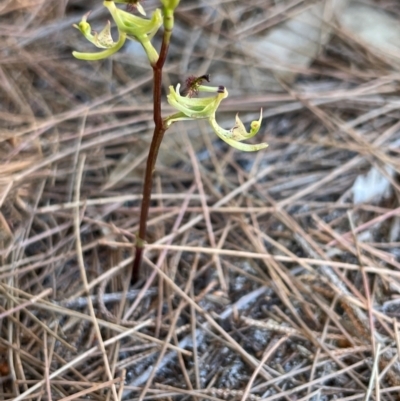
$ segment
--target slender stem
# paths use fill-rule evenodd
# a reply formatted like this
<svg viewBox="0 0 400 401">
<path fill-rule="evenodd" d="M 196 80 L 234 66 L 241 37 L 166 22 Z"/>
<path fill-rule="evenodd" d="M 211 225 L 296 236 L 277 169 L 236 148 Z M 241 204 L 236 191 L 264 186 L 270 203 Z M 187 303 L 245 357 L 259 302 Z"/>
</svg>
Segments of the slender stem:
<svg viewBox="0 0 400 401">
<path fill-rule="evenodd" d="M 136 239 L 135 252 L 135 256 L 132 268 L 131 284 L 136 283 L 139 278 L 147 228 L 148 213 L 151 201 L 151 196 L 154 171 L 159 149 L 166 129 L 161 113 L 162 76 L 162 71 L 168 51 L 171 33 L 170 29 L 165 26 L 162 44 L 159 57 L 156 63 L 152 65 L 153 71 L 153 117 L 155 125 L 152 141 L 150 147 L 146 166 L 143 190 L 143 195 L 141 207 L 139 228 L 139 232 Z"/>
</svg>

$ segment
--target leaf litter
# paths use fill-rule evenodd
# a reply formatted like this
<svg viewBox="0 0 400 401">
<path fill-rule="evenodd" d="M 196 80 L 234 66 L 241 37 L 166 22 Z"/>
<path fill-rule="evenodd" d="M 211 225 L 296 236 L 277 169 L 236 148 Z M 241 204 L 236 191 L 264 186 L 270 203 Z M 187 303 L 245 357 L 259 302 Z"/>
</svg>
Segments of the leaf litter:
<svg viewBox="0 0 400 401">
<path fill-rule="evenodd" d="M 157 168 L 150 219 L 145 273 L 138 288 L 128 287 L 133 238 L 137 230 L 142 173 L 151 134 L 151 75 L 134 47 L 103 63 L 84 63 L 73 59 L 70 52 L 83 44 L 72 26 L 90 9 L 94 28 L 103 26 L 106 18 L 97 1 L 4 1 L 0 8 L 0 125 L 0 244 L 0 398 L 4 400 L 132 399 L 289 400 L 397 400 L 400 385 L 399 348 L 400 249 L 398 80 L 399 4 L 389 1 L 342 1 L 340 14 L 332 1 L 273 1 L 183 2 L 177 14 L 177 27 L 165 76 L 166 87 L 191 74 L 210 73 L 213 84 L 227 84 L 231 95 L 223 107 L 227 127 L 238 111 L 246 124 L 257 117 L 252 112 L 263 107 L 265 122 L 259 133 L 270 147 L 254 155 L 237 152 L 211 137 L 204 123 L 179 124 L 168 132 Z M 303 48 L 292 44 L 293 27 L 301 27 Z M 264 45 L 280 66 L 261 56 Z M 277 36 L 286 49 L 277 50 Z M 157 4 L 148 0 L 146 8 Z"/>
</svg>

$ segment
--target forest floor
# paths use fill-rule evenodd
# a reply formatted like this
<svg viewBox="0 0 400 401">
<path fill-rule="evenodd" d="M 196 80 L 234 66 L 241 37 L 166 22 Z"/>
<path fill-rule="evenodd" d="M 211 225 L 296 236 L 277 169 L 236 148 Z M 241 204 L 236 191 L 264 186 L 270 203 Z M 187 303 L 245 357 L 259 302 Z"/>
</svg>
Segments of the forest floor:
<svg viewBox="0 0 400 401">
<path fill-rule="evenodd" d="M 253 142 L 268 142 L 269 148 L 253 153 L 239 152 L 218 139 L 205 122 L 177 122 L 167 133 L 156 168 L 145 258 L 140 282 L 131 287 L 129 281 L 135 237 L 138 227 L 143 173 L 152 132 L 152 74 L 140 47 L 133 43 L 107 61 L 90 62 L 73 59 L 72 50 L 94 50 L 72 25 L 91 9 L 90 23 L 99 31 L 109 17 L 98 1 L 2 0 L 0 10 L 0 400 L 252 400 L 395 400 L 400 398 L 400 189 L 399 54 L 386 54 L 331 20 L 314 54 L 273 74 L 270 60 L 261 57 L 264 35 L 309 9 L 309 1 L 182 1 L 178 9 L 174 34 L 164 76 L 165 91 L 190 75 L 211 74 L 211 85 L 226 85 L 230 93 L 218 115 L 221 125 L 232 127 L 237 111 L 247 127 L 263 107 L 263 125 Z M 380 8 L 384 18 L 400 19 L 398 1 L 365 2 Z M 149 0 L 143 4 L 150 11 L 158 2 Z M 167 115 L 172 109 L 164 102 L 163 109 Z M 245 43 L 259 43 L 257 49 Z"/>
</svg>

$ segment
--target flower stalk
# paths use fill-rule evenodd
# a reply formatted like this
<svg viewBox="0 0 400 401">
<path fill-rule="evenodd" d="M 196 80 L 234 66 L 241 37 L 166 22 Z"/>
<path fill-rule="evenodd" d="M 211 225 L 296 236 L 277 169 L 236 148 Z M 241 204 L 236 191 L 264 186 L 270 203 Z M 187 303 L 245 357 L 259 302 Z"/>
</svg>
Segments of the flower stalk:
<svg viewBox="0 0 400 401">
<path fill-rule="evenodd" d="M 164 123 L 162 116 L 161 104 L 162 88 L 162 72 L 168 52 L 174 23 L 174 11 L 180 0 L 174 2 L 177 4 L 168 4 L 168 0 L 163 1 L 164 10 L 164 30 L 162 43 L 159 58 L 155 64 L 151 64 L 153 71 L 153 118 L 155 126 L 147 160 L 143 188 L 139 225 L 139 231 L 137 235 L 135 247 L 135 254 L 132 269 L 131 280 L 131 284 L 135 284 L 139 280 L 146 235 L 148 215 L 150 206 L 153 181 L 153 174 L 160 146 L 162 142 L 164 134 L 168 127 Z"/>
</svg>

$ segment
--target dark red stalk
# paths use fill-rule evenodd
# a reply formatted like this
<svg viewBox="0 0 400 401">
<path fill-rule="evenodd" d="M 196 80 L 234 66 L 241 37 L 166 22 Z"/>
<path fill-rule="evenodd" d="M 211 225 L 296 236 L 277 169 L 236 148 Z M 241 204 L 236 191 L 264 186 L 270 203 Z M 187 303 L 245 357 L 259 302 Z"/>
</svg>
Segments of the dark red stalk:
<svg viewBox="0 0 400 401">
<path fill-rule="evenodd" d="M 140 214 L 139 231 L 136 239 L 135 250 L 135 256 L 132 268 L 131 284 L 135 284 L 138 280 L 140 275 L 140 270 L 145 242 L 147 227 L 148 214 L 151 201 L 151 197 L 153 180 L 153 174 L 159 150 L 166 128 L 162 117 L 161 110 L 162 78 L 162 72 L 168 51 L 171 33 L 172 32 L 165 28 L 159 58 L 156 64 L 152 65 L 153 71 L 153 117 L 155 125 L 153 136 L 148 155 L 145 173 L 143 189 L 143 195 Z"/>
</svg>

